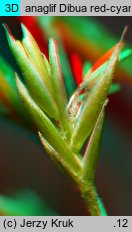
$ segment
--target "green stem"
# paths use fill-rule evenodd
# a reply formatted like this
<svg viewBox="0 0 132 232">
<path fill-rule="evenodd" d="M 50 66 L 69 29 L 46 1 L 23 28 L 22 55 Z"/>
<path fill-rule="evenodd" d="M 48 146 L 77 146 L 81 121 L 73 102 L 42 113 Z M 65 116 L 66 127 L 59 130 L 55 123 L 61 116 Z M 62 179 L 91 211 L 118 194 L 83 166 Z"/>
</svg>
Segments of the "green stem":
<svg viewBox="0 0 132 232">
<path fill-rule="evenodd" d="M 95 187 L 93 183 L 91 183 L 86 189 L 82 190 L 81 189 L 82 195 L 83 197 L 87 206 L 88 210 L 89 211 L 91 216 L 106 216 L 107 214 L 106 210 L 101 200 L 98 195 Z"/>
</svg>

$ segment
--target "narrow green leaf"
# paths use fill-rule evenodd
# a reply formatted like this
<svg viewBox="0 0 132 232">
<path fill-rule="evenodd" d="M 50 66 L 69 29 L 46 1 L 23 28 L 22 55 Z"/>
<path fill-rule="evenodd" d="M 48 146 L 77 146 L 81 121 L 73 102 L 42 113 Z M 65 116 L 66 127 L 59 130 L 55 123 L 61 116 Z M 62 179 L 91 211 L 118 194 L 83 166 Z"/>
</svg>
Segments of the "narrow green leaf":
<svg viewBox="0 0 132 232">
<path fill-rule="evenodd" d="M 19 95 L 15 80 L 15 74 L 13 74 L 12 78 L 12 82 L 15 82 L 11 84 L 11 80 L 6 76 L 2 77 L 0 77 L 0 96 L 1 100 L 4 100 L 3 99 L 3 95 L 6 100 L 6 101 L 4 101 L 3 102 L 3 103 L 6 102 L 5 103 L 8 108 L 9 112 L 13 112 L 14 111 L 18 113 L 23 117 L 24 115 L 24 113 L 22 105 L 20 103 L 20 99 Z"/>
<path fill-rule="evenodd" d="M 119 57 L 119 62 L 121 62 L 128 58 L 128 57 L 132 55 L 132 49 L 124 49 L 126 50 L 122 51 Z"/>
<path fill-rule="evenodd" d="M 42 29 L 47 37 L 48 38 L 55 37 L 56 41 L 57 39 L 59 53 L 61 65 L 64 79 L 65 86 L 68 99 L 69 101 L 69 99 L 73 93 L 76 87 L 76 83 L 73 76 L 70 65 L 67 55 L 63 46 L 62 42 L 60 38 L 59 31 L 55 29 L 54 21 L 56 21 L 56 18 L 52 17 L 45 17 L 45 19 L 44 20 L 39 18 L 38 21 Z"/>
<path fill-rule="evenodd" d="M 100 209 L 101 216 L 108 216 L 107 212 L 105 208 L 101 198 L 99 197 L 97 193 L 96 192 L 97 197 L 97 201 Z"/>
<path fill-rule="evenodd" d="M 69 139 L 70 137 L 70 130 L 68 116 L 66 110 L 67 100 L 65 88 L 63 79 L 61 69 L 59 57 L 58 51 L 56 43 L 53 39 L 50 39 L 49 44 L 49 56 L 51 71 L 51 75 L 53 86 L 54 94 L 54 98 L 55 98 L 59 113 L 61 126 L 63 130 L 66 137 L 67 138 Z"/>
<path fill-rule="evenodd" d="M 18 78 L 17 80 L 17 84 L 21 98 L 26 109 L 30 114 L 32 118 L 36 124 L 38 129 L 45 138 L 46 140 L 55 151 L 60 155 L 60 159 L 63 159 L 64 163 L 67 165 L 67 169 L 69 169 L 70 174 L 72 171 L 73 175 L 73 178 L 76 180 L 77 177 L 80 176 L 80 172 L 82 171 L 82 166 L 81 162 L 77 156 L 71 151 L 59 132 L 52 123 L 46 115 L 37 105 L 33 100 L 28 92 L 24 86 Z"/>
<path fill-rule="evenodd" d="M 107 62 L 104 64 L 92 73 L 91 74 L 91 70 L 90 70 L 85 74 L 86 76 L 84 76 L 84 80 L 71 97 L 69 101 L 67 109 L 69 111 L 67 112 L 72 111 L 72 106 L 74 109 L 75 112 L 75 106 L 77 103 L 79 99 L 78 96 L 80 96 L 80 93 L 84 91 L 86 92 L 87 91 L 89 92 L 92 87 L 94 86 L 98 79 L 102 76 L 104 71 L 105 71 L 106 65 L 109 63 Z M 122 52 L 121 53 L 118 60 L 120 62 L 122 61 L 132 54 L 132 53 L 131 49 L 128 49 Z M 120 84 L 116 83 L 115 83 L 113 84 L 112 84 L 109 90 L 109 95 L 114 93 L 118 92 L 121 88 Z M 87 76 L 87 78 L 85 77 Z M 74 122 L 75 124 L 75 121 Z"/>
<path fill-rule="evenodd" d="M 117 83 L 113 83 L 110 88 L 108 94 L 108 95 L 116 93 L 121 90 L 121 85 Z"/>
<path fill-rule="evenodd" d="M 101 74 L 103 74 L 104 71 L 109 61 L 106 62 L 99 67 L 98 69 L 91 73 L 89 70 L 87 74 L 86 72 L 86 76 L 84 77 L 84 81 L 81 85 L 81 89 L 88 87 L 92 87 L 96 81 L 97 81 Z M 130 56 L 132 55 L 132 49 L 125 49 L 124 52 L 123 50 L 119 56 L 118 62 L 120 63 L 122 62 Z"/>
<path fill-rule="evenodd" d="M 8 75 L 8 77 L 12 75 L 14 72 L 12 68 L 8 62 L 1 56 L 0 57 L 0 76 L 2 74 L 6 74 L 7 77 Z"/>
<path fill-rule="evenodd" d="M 45 84 L 48 89 L 48 91 L 52 93 L 53 94 L 51 79 L 46 66 L 43 59 L 42 54 L 36 42 L 31 34 L 26 27 L 22 24 L 21 27 L 22 27 L 23 35 L 22 43 L 28 55 L 29 59 L 31 62 L 35 67 L 39 73 Z"/>
<path fill-rule="evenodd" d="M 75 90 L 77 86 L 73 76 L 69 61 L 66 53 L 61 42 L 59 42 L 59 52 L 61 65 L 62 69 L 62 74 L 63 72 L 65 86 L 68 99 L 69 101 L 69 99 Z"/>
<path fill-rule="evenodd" d="M 6 196 L 0 195 L 0 214 L 7 216 L 43 216 L 41 215 L 50 216 L 57 215 L 57 213 L 53 210 L 44 202 L 33 192 L 29 190 L 23 190 L 25 191 L 18 192 L 12 195 L 14 196 L 10 197 L 12 196 Z"/>
<path fill-rule="evenodd" d="M 43 146 L 47 153 L 50 157 L 55 163 L 64 173 L 64 170 L 66 174 L 75 181 L 74 176 L 73 170 L 68 167 L 70 166 L 67 166 L 67 164 L 63 158 L 62 159 L 62 155 L 59 155 L 54 149 L 46 140 L 43 135 L 39 132 L 38 132 L 41 142 Z M 76 181 L 77 182 L 78 182 L 77 178 Z"/>
<path fill-rule="evenodd" d="M 54 118 L 57 119 L 58 117 L 57 109 L 53 100 L 52 97 L 48 91 L 41 78 L 39 74 L 28 58 L 22 45 L 20 42 L 21 41 L 16 40 L 9 34 L 7 29 L 4 26 L 6 33 L 10 48 L 21 70 L 25 81 L 32 96 L 37 103 L 49 116 Z"/>
<path fill-rule="evenodd" d="M 78 152 L 80 150 L 87 138 L 90 134 L 94 126 L 99 114 L 100 110 L 102 107 L 107 97 L 108 92 L 112 82 L 113 73 L 115 69 L 116 64 L 118 60 L 119 54 L 122 46 L 120 42 L 117 45 L 103 74 L 99 79 L 90 92 L 90 93 L 85 103 L 79 118 L 78 119 L 76 123 L 75 128 L 72 135 L 71 142 L 70 144 L 73 150 L 74 151 Z"/>
<path fill-rule="evenodd" d="M 72 34 L 73 36 L 75 32 L 76 38 L 76 42 L 77 40 L 79 44 L 82 49 L 86 46 L 84 45 L 91 44 L 92 42 L 94 49 L 98 49 L 101 51 L 105 51 L 107 50 L 111 47 L 117 42 L 117 38 L 113 37 L 113 36 L 107 28 L 103 27 L 103 25 L 99 24 L 98 19 L 96 22 L 92 17 L 87 20 L 87 18 L 83 17 L 74 17 L 74 18 L 71 16 L 67 17 L 63 17 L 62 15 L 61 19 L 62 23 L 66 24 L 69 28 L 70 30 L 71 40 L 72 38 Z M 128 74 L 131 79 L 132 75 L 132 71 L 131 64 L 132 63 L 131 59 L 127 59 L 127 61 L 123 64 L 122 62 L 121 67 L 121 68 Z M 81 44 L 80 40 L 80 38 L 81 38 L 84 43 Z M 128 44 L 126 44 L 128 48 L 132 47 Z M 43 19 L 41 19 L 41 21 L 46 21 Z M 105 37 L 105 41 L 104 43 L 104 39 Z M 95 51 L 95 55 L 96 57 L 96 53 Z M 40 19 L 39 17 L 38 21 Z M 89 30 L 86 29 L 89 28 Z"/>
<path fill-rule="evenodd" d="M 104 108 L 107 103 L 107 101 L 106 100 L 105 104 L 102 109 L 97 120 L 91 135 L 87 146 L 86 151 L 84 155 L 83 162 L 83 166 L 82 179 L 86 184 L 90 182 L 93 182 L 94 180 L 96 168 L 99 155 L 100 142 L 101 142 L 102 131 L 104 118 Z"/>
<path fill-rule="evenodd" d="M 16 84 L 14 71 L 10 66 L 7 61 L 0 56 L 0 100 L 4 102 L 2 103 L 5 104 L 6 104 L 6 102 L 3 101 L 3 97 L 4 95 L 6 97 L 8 111 L 8 114 L 10 114 L 10 111 L 17 113 L 23 117 L 23 108 L 21 104 L 20 103 L 20 99 L 18 91 Z M 4 109 L 4 107 L 1 108 Z M 6 109 L 6 106 L 5 107 Z M 7 109 L 6 110 L 7 112 Z"/>
<path fill-rule="evenodd" d="M 91 62 L 87 61 L 86 61 L 83 66 L 83 75 L 84 79 L 85 77 L 88 73 L 90 70 L 92 66 Z"/>
<path fill-rule="evenodd" d="M 60 162 L 61 161 L 59 155 L 54 149 L 47 141 L 44 137 L 39 131 L 38 133 L 39 137 L 43 146 L 48 154 L 48 156 L 49 154 L 51 158 L 56 162 Z M 63 160 L 62 161 L 63 163 Z"/>
<path fill-rule="evenodd" d="M 43 58 L 45 66 L 46 66 L 49 76 L 51 76 L 51 71 L 49 63 L 45 55 L 42 53 Z"/>
</svg>

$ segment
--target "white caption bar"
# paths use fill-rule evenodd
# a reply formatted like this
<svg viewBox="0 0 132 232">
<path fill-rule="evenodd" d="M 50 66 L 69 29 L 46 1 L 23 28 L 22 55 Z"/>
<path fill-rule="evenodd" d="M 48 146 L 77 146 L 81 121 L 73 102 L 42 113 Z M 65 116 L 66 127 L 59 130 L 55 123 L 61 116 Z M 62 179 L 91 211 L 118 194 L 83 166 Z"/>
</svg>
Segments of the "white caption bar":
<svg viewBox="0 0 132 232">
<path fill-rule="evenodd" d="M 121 0 L 104 0 L 80 0 L 82 1 L 74 0 L 53 0 L 55 1 L 47 0 L 21 0 L 21 15 L 24 16 L 28 15 L 40 16 L 44 16 L 48 15 L 51 16 L 63 16 L 63 15 L 67 16 L 71 15 L 74 16 L 78 15 L 79 16 L 132 16 L 132 1 L 130 0 L 123 1 Z"/>
<path fill-rule="evenodd" d="M 28 231 L 35 232 L 39 231 L 54 232 L 60 231 L 67 232 L 90 232 L 94 231 L 109 232 L 119 232 L 117 231 L 124 232 L 122 231 L 128 232 L 132 231 L 132 217 L 128 216 L 118 217 L 109 216 L 103 217 L 89 217 L 91 216 L 85 217 L 78 216 L 74 217 L 70 216 L 69 217 L 55 216 L 51 217 L 47 216 L 48 217 L 45 216 L 41 217 L 0 217 L 0 231 L 7 231 L 13 232 L 11 231 L 24 232 Z"/>
</svg>

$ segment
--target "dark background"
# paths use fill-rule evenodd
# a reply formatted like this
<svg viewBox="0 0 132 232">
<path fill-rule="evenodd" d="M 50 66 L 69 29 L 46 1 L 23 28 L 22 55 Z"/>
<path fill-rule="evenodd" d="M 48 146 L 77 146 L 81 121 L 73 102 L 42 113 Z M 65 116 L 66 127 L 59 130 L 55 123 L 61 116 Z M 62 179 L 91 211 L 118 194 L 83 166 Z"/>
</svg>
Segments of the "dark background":
<svg viewBox="0 0 132 232">
<path fill-rule="evenodd" d="M 74 189 L 67 179 L 56 167 L 45 153 L 39 141 L 36 136 L 25 128 L 8 119 L 1 117 L 0 120 L 0 194 L 9 194 L 13 191 L 19 190 L 23 188 L 29 188 L 38 193 L 41 197 L 47 201 L 50 206 L 56 209 L 61 215 L 85 215 L 86 213 L 83 201 L 81 199 L 78 192 Z M 122 87 L 121 92 L 110 97 L 109 108 L 107 109 L 100 159 L 96 175 L 96 185 L 99 192 L 108 211 L 109 215 L 132 215 L 132 141 L 132 87 L 126 85 Z M 15 17 L 6 18 L 2 17 L 0 19 L 0 54 L 4 57 L 17 69 L 15 62 L 10 53 L 2 26 L 1 22 L 7 22 L 13 32 L 18 38 L 22 37 L 20 26 Z M 126 39 L 130 43 L 132 44 L 132 17 L 97 17 L 96 19 L 109 28 L 115 35 L 120 36 L 125 25 L 129 25 L 129 30 Z M 123 106 L 124 102 L 120 101 L 122 94 L 126 99 L 129 104 L 127 107 Z M 123 122 L 119 117 L 122 107 L 124 108 Z"/>
</svg>

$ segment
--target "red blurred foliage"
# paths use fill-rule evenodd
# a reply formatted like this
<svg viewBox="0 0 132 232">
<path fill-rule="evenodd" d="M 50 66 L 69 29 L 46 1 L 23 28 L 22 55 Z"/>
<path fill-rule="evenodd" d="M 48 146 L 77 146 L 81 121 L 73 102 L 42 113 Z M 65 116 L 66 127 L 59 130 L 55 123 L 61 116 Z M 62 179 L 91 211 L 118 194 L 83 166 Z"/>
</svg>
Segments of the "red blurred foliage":
<svg viewBox="0 0 132 232">
<path fill-rule="evenodd" d="M 71 57 L 71 63 L 74 76 L 75 80 L 78 86 L 82 81 L 83 71 L 83 66 L 82 62 L 80 58 L 77 54 L 72 54 Z"/>
</svg>

